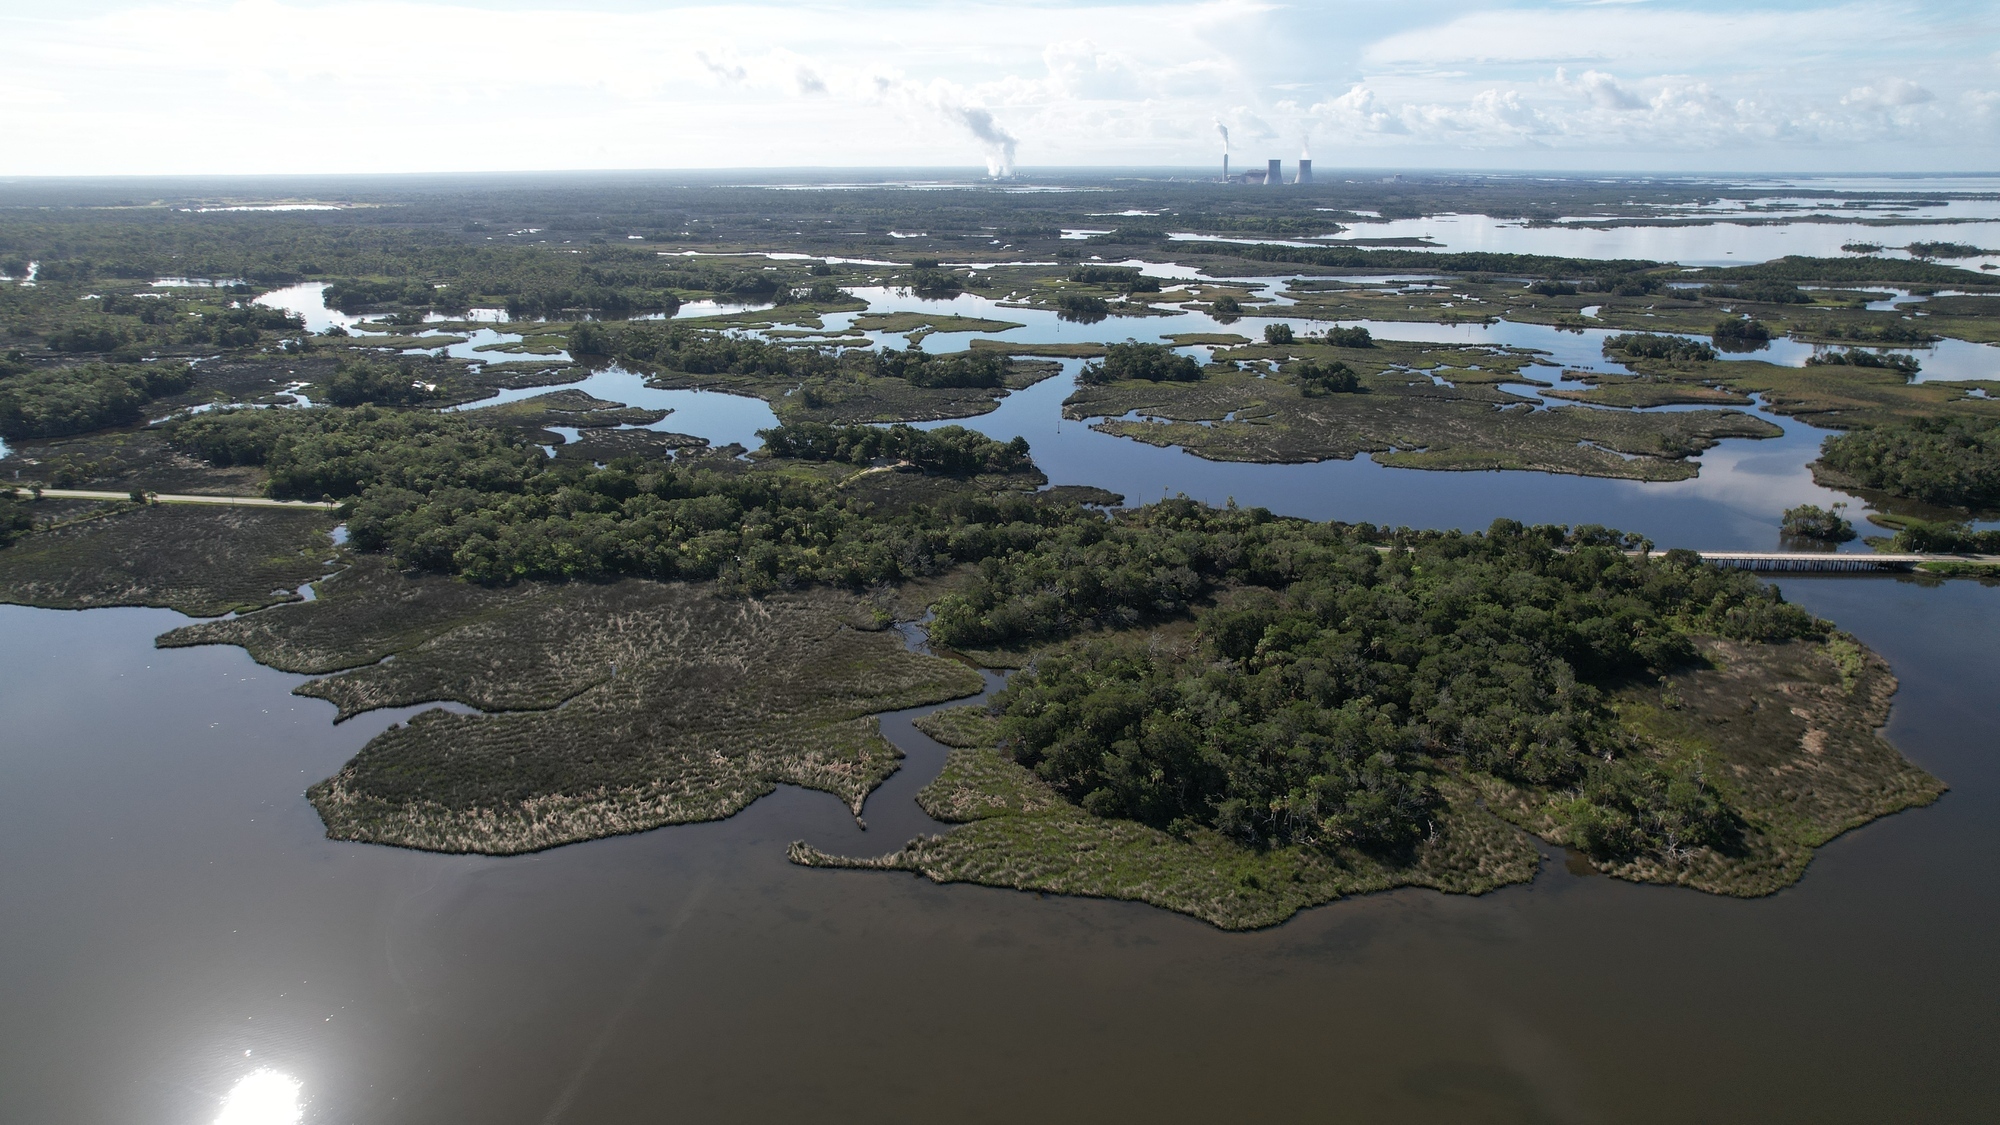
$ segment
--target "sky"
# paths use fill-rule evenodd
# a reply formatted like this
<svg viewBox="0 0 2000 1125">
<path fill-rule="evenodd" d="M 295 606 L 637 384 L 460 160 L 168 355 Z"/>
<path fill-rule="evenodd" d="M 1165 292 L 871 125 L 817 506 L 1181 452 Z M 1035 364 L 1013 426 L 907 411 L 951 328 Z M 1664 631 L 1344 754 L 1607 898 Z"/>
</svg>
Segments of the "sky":
<svg viewBox="0 0 2000 1125">
<path fill-rule="evenodd" d="M 0 0 L 0 176 L 57 175 L 444 172 L 488 170 L 911 167 L 1005 170 L 1087 166 L 1216 166 L 1226 145 L 1239 168 L 1309 152 L 1320 166 L 1697 172 L 2000 171 L 2000 0 L 1511 0 L 1485 3 L 1415 0 L 920 3 L 868 0 L 738 4 L 528 0 Z"/>
</svg>

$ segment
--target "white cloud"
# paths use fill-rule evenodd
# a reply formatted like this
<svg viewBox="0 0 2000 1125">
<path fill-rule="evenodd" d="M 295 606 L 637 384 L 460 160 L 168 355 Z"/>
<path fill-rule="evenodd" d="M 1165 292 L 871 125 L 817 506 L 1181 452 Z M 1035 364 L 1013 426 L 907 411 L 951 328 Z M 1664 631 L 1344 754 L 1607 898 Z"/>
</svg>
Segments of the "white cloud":
<svg viewBox="0 0 2000 1125">
<path fill-rule="evenodd" d="M 1970 129 L 1991 137 L 2000 6 L 1976 0 L 1664 0 L 1641 4 L 1514 0 L 1504 8 L 1463 0 L 1409 6 L 1338 0 L 1285 7 L 1249 0 L 979 2 L 943 7 L 846 0 L 713 2 L 646 10 L 625 0 L 491 0 L 134 0 L 96 0 L 73 11 L 54 4 L 0 19 L 0 174 L 42 173 L 453 170 L 501 167 L 864 164 L 1210 163 L 1224 121 L 1246 157 L 1311 132 L 1329 165 L 1366 151 L 1375 159 L 1538 163 L 1550 152 L 1594 154 L 1596 166 L 1726 150 L 1771 167 L 1799 168 L 1801 152 L 1886 166 L 2000 164 L 2000 150 L 1962 144 Z M 516 146 L 484 142 L 472 125 L 502 122 Z"/>
<path fill-rule="evenodd" d="M 1842 104 L 1875 108 L 1890 108 L 1923 104 L 1934 100 L 1934 94 L 1916 83 L 1902 78 L 1890 78 L 1876 85 L 1857 87 L 1841 100 Z"/>
<path fill-rule="evenodd" d="M 1644 109 L 1647 104 L 1644 99 L 1622 87 L 1613 76 L 1594 70 L 1587 71 L 1571 80 L 1563 68 L 1557 68 L 1556 83 L 1579 94 L 1599 108 L 1626 111 Z"/>
</svg>

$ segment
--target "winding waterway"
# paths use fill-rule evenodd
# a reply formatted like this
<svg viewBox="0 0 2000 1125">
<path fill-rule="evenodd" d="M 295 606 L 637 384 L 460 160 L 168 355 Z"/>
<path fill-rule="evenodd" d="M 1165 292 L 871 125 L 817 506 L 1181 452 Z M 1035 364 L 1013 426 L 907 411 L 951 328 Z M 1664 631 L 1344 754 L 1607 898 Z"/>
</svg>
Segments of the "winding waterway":
<svg viewBox="0 0 2000 1125">
<path fill-rule="evenodd" d="M 414 708 L 334 722 L 332 705 L 289 694 L 305 678 L 260 667 L 238 648 L 154 650 L 151 638 L 187 620 L 169 611 L 0 609 L 0 1039 L 0 1121 L 209 1123 L 231 1089 L 263 1070 L 297 1082 L 310 1123 L 702 1121 L 1203 1121 L 1275 1117 L 1473 1122 L 1982 1121 L 2000 1116 L 1995 929 L 2000 917 L 2000 587 L 1852 577 L 1786 581 L 1785 594 L 1883 653 L 1904 683 L 1886 734 L 1953 789 L 1940 803 L 1867 826 L 1825 847 L 1800 885 L 1750 902 L 1576 874 L 1553 852 L 1536 882 L 1475 899 L 1409 890 L 1335 903 L 1258 934 L 1229 934 L 1148 906 L 932 884 L 914 875 L 799 869 L 783 858 L 796 838 L 842 854 L 883 853 L 936 826 L 911 801 L 945 756 L 899 712 L 882 721 L 905 766 L 867 801 L 864 830 L 834 797 L 785 787 L 732 818 L 507 858 L 452 856 L 329 841 L 301 792 Z M 1690 482 L 1649 484 L 1520 473 L 1422 473 L 1354 461 L 1294 466 L 1220 464 L 1111 437 L 1059 417 L 1077 362 L 966 423 L 1001 438 L 1024 434 L 1053 482 L 1103 485 L 1137 502 L 1174 492 L 1321 518 L 1479 528 L 1495 517 L 1622 526 L 1672 546 L 1772 546 L 1783 506 L 1835 499 L 1804 472 L 1822 433 L 1781 418 L 1784 437 L 1719 445 Z M 764 403 L 703 391 L 661 392 L 614 368 L 577 384 L 600 397 L 675 410 L 658 427 L 741 443 L 769 418 Z M 1487 330 L 1553 353 L 1545 370 L 1602 361 L 1593 336 L 1501 325 Z M 1106 329 L 1050 319 L 1001 338 L 1104 339 Z M 1147 319 L 1132 334 L 1203 330 Z M 1466 331 L 1409 324 L 1416 339 Z M 970 338 L 930 337 L 933 352 Z"/>
</svg>

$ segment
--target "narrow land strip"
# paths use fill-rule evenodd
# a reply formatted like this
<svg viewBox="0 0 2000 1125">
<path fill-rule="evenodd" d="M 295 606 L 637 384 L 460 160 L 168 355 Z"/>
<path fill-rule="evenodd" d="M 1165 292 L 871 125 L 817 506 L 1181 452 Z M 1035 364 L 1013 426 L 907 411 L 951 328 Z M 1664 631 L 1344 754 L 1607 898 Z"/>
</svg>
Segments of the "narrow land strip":
<svg viewBox="0 0 2000 1125">
<path fill-rule="evenodd" d="M 148 501 L 166 504 L 195 504 L 296 509 L 334 510 L 340 507 L 339 503 L 319 501 L 278 500 L 265 497 L 222 495 L 166 494 L 146 492 Z M 38 494 L 44 498 L 114 501 L 131 499 L 131 492 L 42 488 Z"/>
</svg>

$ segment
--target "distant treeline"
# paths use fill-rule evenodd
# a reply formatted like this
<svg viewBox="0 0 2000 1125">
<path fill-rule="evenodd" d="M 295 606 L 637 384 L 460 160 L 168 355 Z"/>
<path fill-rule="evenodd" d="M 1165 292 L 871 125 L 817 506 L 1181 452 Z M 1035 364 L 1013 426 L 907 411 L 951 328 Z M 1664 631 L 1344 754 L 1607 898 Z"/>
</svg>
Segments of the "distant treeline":
<svg viewBox="0 0 2000 1125">
<path fill-rule="evenodd" d="M 1291 247 L 1271 244 L 1246 245 L 1189 241 L 1174 244 L 1178 252 L 1220 255 L 1266 262 L 1344 269 L 1392 271 L 1421 270 L 1457 273 L 1491 273 L 1518 276 L 1561 278 L 1618 276 L 1658 268 L 1662 263 L 1645 260 L 1607 259 L 1579 259 L 1548 256 L 1486 252 L 1432 252 L 1390 249 L 1326 248 Z"/>
<path fill-rule="evenodd" d="M 1977 272 L 1920 261 L 1874 257 L 1828 258 L 1785 256 L 1768 262 L 1737 267 L 1711 268 L 1687 275 L 1690 279 L 1729 282 L 1767 281 L 1800 282 L 1824 282 L 1840 284 L 1891 283 L 1929 284 L 1959 287 L 1995 283 Z"/>
<path fill-rule="evenodd" d="M 688 374 L 794 378 L 861 377 L 895 377 L 924 388 L 997 388 L 1003 386 L 1011 363 L 1004 354 L 991 351 L 931 354 L 914 345 L 906 350 L 835 349 L 819 345 L 774 343 L 719 333 L 683 324 L 661 323 L 607 324 L 588 322 L 577 325 L 569 334 L 569 349 L 574 355 L 614 358 Z"/>
<path fill-rule="evenodd" d="M 254 221 L 162 216 L 145 223 L 0 224 L 0 253 L 41 262 L 39 276 L 45 281 L 83 283 L 103 279 L 149 280 L 170 276 L 247 280 L 260 286 L 280 285 L 315 277 L 332 277 L 326 303 L 351 313 L 374 308 L 407 308 L 461 311 L 475 306 L 504 305 L 513 316 L 558 316 L 577 309 L 615 316 L 677 309 L 678 290 L 746 302 L 777 301 L 807 279 L 786 270 L 767 270 L 663 256 L 642 245 L 593 244 L 565 247 L 477 240 L 439 231 L 413 231 L 388 225 L 339 225 L 264 217 Z"/>
</svg>

